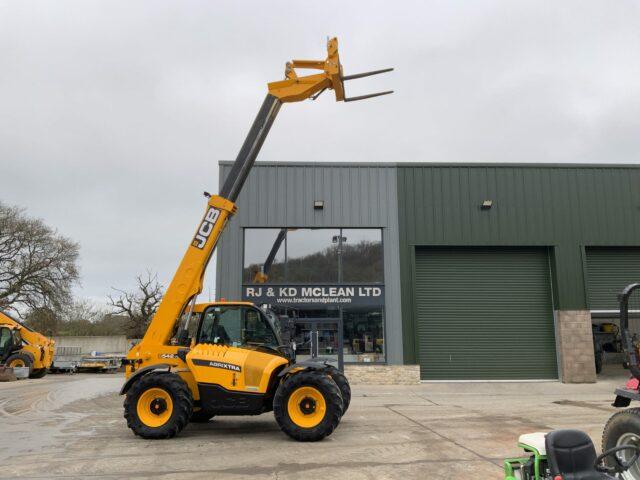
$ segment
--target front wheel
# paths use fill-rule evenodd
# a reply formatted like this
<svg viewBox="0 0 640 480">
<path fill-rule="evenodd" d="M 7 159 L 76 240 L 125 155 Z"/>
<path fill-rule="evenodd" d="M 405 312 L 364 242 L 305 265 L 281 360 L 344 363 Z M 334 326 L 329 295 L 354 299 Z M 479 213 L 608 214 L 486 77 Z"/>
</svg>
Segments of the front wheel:
<svg viewBox="0 0 640 480">
<path fill-rule="evenodd" d="M 149 373 L 133 384 L 127 393 L 124 405 L 126 418 L 128 427 L 137 435 L 149 439 L 162 439 L 171 438 L 178 434 L 188 423 L 192 413 L 193 405 L 192 395 L 186 383 L 176 373 Z"/>
<path fill-rule="evenodd" d="M 298 441 L 318 441 L 331 434 L 339 424 L 343 411 L 343 402 L 339 388 L 330 376 L 323 373 L 309 370 L 304 370 L 293 374 L 284 379 L 277 389 L 273 402 L 274 413 L 276 420 L 283 432 Z"/>
<path fill-rule="evenodd" d="M 612 416 L 607 423 L 604 429 L 602 441 L 602 450 L 605 451 L 624 445 L 632 445 L 640 447 L 640 408 L 632 408 L 617 413 Z M 640 462 L 637 462 L 626 471 L 620 474 L 626 480 L 640 480 Z M 631 450 L 627 451 L 621 451 L 616 454 L 622 461 L 628 461 L 633 454 Z M 613 466 L 614 459 L 607 459 L 607 465 Z"/>
<path fill-rule="evenodd" d="M 25 367 L 29 368 L 29 375 L 31 376 L 33 372 L 33 362 L 30 356 L 24 353 L 17 352 L 13 354 L 7 358 L 6 362 L 6 366 L 13 368 L 16 367 Z"/>
</svg>

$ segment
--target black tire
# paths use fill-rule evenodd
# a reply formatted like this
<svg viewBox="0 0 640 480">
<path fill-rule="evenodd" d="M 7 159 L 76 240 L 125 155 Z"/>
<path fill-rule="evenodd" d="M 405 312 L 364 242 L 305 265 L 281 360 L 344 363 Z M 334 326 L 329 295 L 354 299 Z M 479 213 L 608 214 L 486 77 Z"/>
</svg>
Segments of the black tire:
<svg viewBox="0 0 640 480">
<path fill-rule="evenodd" d="M 286 377 L 281 383 L 276 391 L 273 402 L 274 413 L 276 420 L 282 431 L 295 440 L 306 442 L 318 441 L 330 435 L 338 425 L 343 413 L 343 402 L 339 388 L 331 377 L 322 372 L 310 370 L 304 370 Z M 288 406 L 292 394 L 297 393 L 304 387 L 311 387 L 321 395 L 326 407 L 324 414 L 316 425 L 307 427 L 299 425 L 292 420 Z M 313 411 L 309 414 L 314 416 L 316 403 L 313 402 Z M 298 415 L 305 416 L 299 411 Z M 302 404 L 298 407 L 302 410 Z"/>
<path fill-rule="evenodd" d="M 351 398 L 351 391 L 349 383 L 345 375 L 337 369 L 332 366 L 329 370 L 329 374 L 339 388 L 342 396 L 343 404 L 343 415 L 346 413 L 349 407 Z"/>
<path fill-rule="evenodd" d="M 204 410 L 200 409 L 202 410 L 194 411 L 191 416 L 190 421 L 190 422 L 195 423 L 206 423 L 210 421 L 215 415 L 212 413 L 208 411 Z"/>
<path fill-rule="evenodd" d="M 11 366 L 12 362 L 17 360 L 21 361 L 25 366 L 29 368 L 29 376 L 31 376 L 33 371 L 33 362 L 32 357 L 24 353 L 18 352 L 13 354 L 8 357 L 5 363 L 6 366 Z"/>
<path fill-rule="evenodd" d="M 602 372 L 603 366 L 603 353 L 601 352 L 596 352 L 595 357 L 595 370 L 596 374 L 600 374 Z"/>
<path fill-rule="evenodd" d="M 596 374 L 600 374 L 602 371 L 604 356 L 604 352 L 601 345 L 597 342 L 596 342 L 594 338 L 594 346 L 595 368 Z"/>
<path fill-rule="evenodd" d="M 631 408 L 619 412 L 610 417 L 603 431 L 602 444 L 602 452 L 618 446 L 618 442 L 621 437 L 626 434 L 632 434 L 640 440 L 640 408 Z M 640 469 L 637 464 L 625 473 L 625 478 L 632 478 L 640 480 Z M 608 466 L 614 466 L 612 458 L 606 458 Z"/>
<path fill-rule="evenodd" d="M 30 378 L 34 379 L 38 379 L 44 377 L 47 373 L 47 369 L 45 368 L 41 368 L 43 369 L 33 370 L 30 376 Z"/>
<path fill-rule="evenodd" d="M 137 435 L 149 439 L 165 439 L 174 437 L 187 426 L 192 413 L 193 407 L 193 398 L 188 386 L 177 374 L 161 372 L 146 374 L 133 384 L 127 393 L 124 403 L 125 417 L 128 427 Z M 138 411 L 138 404 L 142 395 L 152 389 L 161 389 L 171 397 L 172 407 L 169 418 L 162 425 L 154 426 L 147 425 L 140 417 Z"/>
</svg>

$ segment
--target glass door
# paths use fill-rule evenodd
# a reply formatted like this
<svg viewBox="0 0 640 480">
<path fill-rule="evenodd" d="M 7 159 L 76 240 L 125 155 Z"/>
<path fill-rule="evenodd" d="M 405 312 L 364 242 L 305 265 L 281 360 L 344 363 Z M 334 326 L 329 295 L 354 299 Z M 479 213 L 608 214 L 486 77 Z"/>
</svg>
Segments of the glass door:
<svg viewBox="0 0 640 480">
<path fill-rule="evenodd" d="M 299 318 L 295 324 L 295 333 L 294 337 L 296 344 L 296 353 L 297 359 L 301 361 L 310 358 L 323 358 L 340 370 L 343 371 L 343 351 L 342 322 L 341 318 Z"/>
<path fill-rule="evenodd" d="M 296 357 L 298 361 L 302 361 L 307 360 L 313 357 L 312 340 L 315 336 L 314 330 L 315 326 L 315 322 L 310 322 L 305 319 L 298 319 L 294 325 L 293 340 L 296 345 Z"/>
</svg>

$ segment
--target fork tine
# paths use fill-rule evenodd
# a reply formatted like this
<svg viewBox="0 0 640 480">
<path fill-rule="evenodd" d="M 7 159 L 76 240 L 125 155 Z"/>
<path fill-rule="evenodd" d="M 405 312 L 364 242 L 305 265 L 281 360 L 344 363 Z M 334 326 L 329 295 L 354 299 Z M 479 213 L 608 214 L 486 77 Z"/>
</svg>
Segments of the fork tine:
<svg viewBox="0 0 640 480">
<path fill-rule="evenodd" d="M 375 75 L 384 73 L 389 72 L 394 70 L 394 68 L 388 68 L 384 69 L 356 74 L 355 74 L 344 76 L 342 76 L 342 80 L 345 81 L 362 78 Z"/>
<path fill-rule="evenodd" d="M 343 98 L 345 102 L 349 102 L 363 100 L 380 96 L 391 94 L 395 91 L 392 90 L 390 91 L 386 91 L 369 94 L 358 96 L 346 98 L 348 97 Z"/>
</svg>

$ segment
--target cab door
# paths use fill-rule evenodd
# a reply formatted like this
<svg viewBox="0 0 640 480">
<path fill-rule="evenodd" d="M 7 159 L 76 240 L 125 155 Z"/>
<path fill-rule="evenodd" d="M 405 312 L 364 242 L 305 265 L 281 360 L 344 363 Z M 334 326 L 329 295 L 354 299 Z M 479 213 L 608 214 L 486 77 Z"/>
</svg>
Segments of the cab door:
<svg viewBox="0 0 640 480">
<path fill-rule="evenodd" d="M 5 362 L 8 357 L 15 351 L 19 348 L 20 343 L 15 334 L 13 330 L 7 327 L 0 327 L 0 364 Z"/>
</svg>

